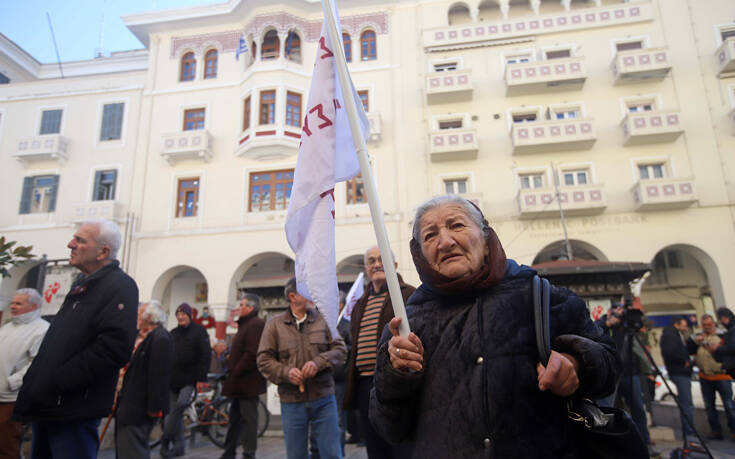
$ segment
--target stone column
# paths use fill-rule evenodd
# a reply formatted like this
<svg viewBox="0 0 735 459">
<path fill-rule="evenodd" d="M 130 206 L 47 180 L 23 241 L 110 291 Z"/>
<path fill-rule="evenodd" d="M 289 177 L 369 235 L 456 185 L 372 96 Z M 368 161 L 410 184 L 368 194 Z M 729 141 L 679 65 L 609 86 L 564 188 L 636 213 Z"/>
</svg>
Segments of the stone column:
<svg viewBox="0 0 735 459">
<path fill-rule="evenodd" d="M 570 11 L 571 7 L 571 0 L 561 0 L 561 4 L 563 7 L 565 11 Z"/>
<path fill-rule="evenodd" d="M 226 335 L 227 322 L 229 319 L 229 305 L 226 303 L 209 303 L 210 312 L 211 312 L 215 320 L 215 334 L 217 339 L 225 339 Z"/>
<path fill-rule="evenodd" d="M 509 4 L 509 0 L 500 0 L 499 4 L 500 10 L 502 14 L 504 19 L 508 19 L 509 10 L 510 8 Z"/>
<path fill-rule="evenodd" d="M 278 32 L 279 42 L 279 59 L 283 59 L 282 60 L 286 58 L 285 53 L 285 49 L 286 41 L 288 36 L 288 32 L 280 32 L 279 34 Z"/>
<path fill-rule="evenodd" d="M 530 0 L 530 6 L 534 13 L 534 14 L 538 15 L 540 10 L 541 0 Z"/>
</svg>

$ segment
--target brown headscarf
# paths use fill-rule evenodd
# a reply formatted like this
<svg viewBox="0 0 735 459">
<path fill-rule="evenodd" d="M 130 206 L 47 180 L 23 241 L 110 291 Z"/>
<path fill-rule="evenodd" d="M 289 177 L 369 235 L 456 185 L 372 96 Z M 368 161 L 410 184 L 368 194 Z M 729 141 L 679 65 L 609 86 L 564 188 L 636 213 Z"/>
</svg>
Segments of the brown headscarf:
<svg viewBox="0 0 735 459">
<path fill-rule="evenodd" d="M 436 271 L 423 256 L 419 242 L 413 238 L 410 242 L 410 248 L 415 266 L 422 282 L 444 294 L 470 293 L 467 291 L 474 291 L 481 290 L 496 284 L 501 280 L 506 270 L 506 255 L 497 235 L 474 203 L 467 201 L 476 207 L 483 219 L 482 233 L 486 235 L 485 241 L 489 251 L 489 255 L 485 257 L 482 267 L 475 273 L 458 278 L 450 278 Z"/>
</svg>

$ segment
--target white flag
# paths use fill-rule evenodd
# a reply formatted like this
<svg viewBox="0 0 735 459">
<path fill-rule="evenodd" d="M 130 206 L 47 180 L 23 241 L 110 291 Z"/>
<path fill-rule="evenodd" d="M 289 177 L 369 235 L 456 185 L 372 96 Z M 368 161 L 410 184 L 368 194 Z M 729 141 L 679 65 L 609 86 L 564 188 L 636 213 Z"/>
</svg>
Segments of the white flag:
<svg viewBox="0 0 735 459">
<path fill-rule="evenodd" d="M 359 165 L 342 96 L 341 87 L 336 73 L 335 56 L 325 21 L 322 26 L 303 126 L 294 179 L 285 228 L 288 242 L 295 254 L 295 274 L 299 293 L 312 301 L 323 315 L 335 337 L 338 312 L 338 290 L 336 274 L 334 203 L 334 183 L 352 178 L 359 172 Z M 369 124 L 358 95 L 352 86 L 351 92 L 356 104 L 364 137 L 368 135 Z M 342 46 L 338 40 L 336 46 Z M 338 14 L 336 20 L 339 27 Z"/>
</svg>

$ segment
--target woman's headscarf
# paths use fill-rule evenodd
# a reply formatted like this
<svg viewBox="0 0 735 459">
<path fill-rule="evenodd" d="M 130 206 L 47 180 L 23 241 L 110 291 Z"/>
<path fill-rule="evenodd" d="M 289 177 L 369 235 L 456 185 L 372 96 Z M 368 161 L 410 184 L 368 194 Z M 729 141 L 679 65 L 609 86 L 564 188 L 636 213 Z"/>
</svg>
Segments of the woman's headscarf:
<svg viewBox="0 0 735 459">
<path fill-rule="evenodd" d="M 506 270 L 506 256 L 503 248 L 495 232 L 489 225 L 479 208 L 470 201 L 466 201 L 474 206 L 482 217 L 482 226 L 481 230 L 485 236 L 485 242 L 489 250 L 480 269 L 473 274 L 454 279 L 441 274 L 432 267 L 422 254 L 420 243 L 414 237 L 410 242 L 412 257 L 422 283 L 434 288 L 445 294 L 456 294 L 471 291 L 481 290 L 496 284 L 501 280 Z M 439 205 L 451 204 L 451 201 Z M 414 223 L 420 225 L 420 220 Z"/>
</svg>

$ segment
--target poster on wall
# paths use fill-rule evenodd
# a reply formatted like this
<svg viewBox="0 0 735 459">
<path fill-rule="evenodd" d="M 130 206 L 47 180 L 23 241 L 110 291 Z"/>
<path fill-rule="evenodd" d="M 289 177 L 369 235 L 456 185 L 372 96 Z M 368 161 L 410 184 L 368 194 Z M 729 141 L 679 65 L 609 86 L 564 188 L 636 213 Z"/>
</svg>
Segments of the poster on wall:
<svg viewBox="0 0 735 459">
<path fill-rule="evenodd" d="M 70 290 L 73 282 L 80 272 L 75 268 L 67 265 L 68 266 L 51 266 L 47 267 L 43 292 L 42 293 L 42 300 L 41 315 L 55 315 L 59 310 L 63 302 L 66 295 Z"/>
<path fill-rule="evenodd" d="M 611 302 L 609 298 L 593 298 L 586 300 L 590 315 L 593 321 L 598 320 L 602 315 L 606 314 L 611 305 Z"/>
<path fill-rule="evenodd" d="M 206 282 L 196 283 L 195 288 L 195 303 L 206 303 L 208 300 L 208 286 Z"/>
</svg>

